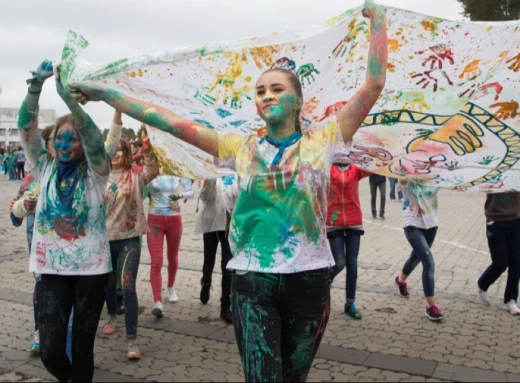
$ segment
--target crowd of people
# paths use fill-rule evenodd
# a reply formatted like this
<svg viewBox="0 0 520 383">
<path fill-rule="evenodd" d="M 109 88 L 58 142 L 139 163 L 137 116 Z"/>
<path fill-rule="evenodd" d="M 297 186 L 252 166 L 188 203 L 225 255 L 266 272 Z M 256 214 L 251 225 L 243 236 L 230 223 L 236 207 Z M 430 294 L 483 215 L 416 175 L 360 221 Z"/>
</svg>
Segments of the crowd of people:
<svg viewBox="0 0 520 383">
<path fill-rule="evenodd" d="M 0 171 L 3 171 L 10 181 L 20 181 L 24 179 L 25 175 L 25 165 L 26 159 L 24 150 L 22 146 L 17 146 L 14 144 L 10 144 L 5 147 L 4 145 L 0 146 Z"/>
<path fill-rule="evenodd" d="M 10 203 L 13 223 L 19 227 L 26 218 L 31 271 L 35 276 L 34 301 L 35 335 L 28 351 L 40 353 L 43 364 L 60 381 L 92 381 L 95 337 L 105 301 L 109 317 L 102 330 L 107 336 L 117 332 L 118 314 L 123 312 L 129 359 L 141 359 L 138 343 L 138 304 L 137 283 L 143 236 L 147 238 L 151 259 L 150 279 L 154 301 L 151 315 L 163 316 L 162 271 L 166 241 L 168 302 L 179 301 L 174 285 L 179 265 L 179 248 L 183 230 L 180 201 L 194 197 L 191 180 L 162 174 L 145 129 L 136 145 L 121 135 L 123 113 L 198 147 L 215 158 L 215 162 L 233 160 L 236 175 L 203 181 L 200 199 L 203 204 L 194 230 L 204 238 L 204 262 L 201 279 L 200 302 L 208 303 L 218 244 L 222 249 L 221 267 L 220 318 L 234 327 L 246 381 L 305 381 L 326 329 L 330 311 L 330 290 L 332 281 L 346 266 L 345 313 L 357 321 L 363 317 L 356 307 L 357 263 L 364 228 L 359 195 L 359 180 L 370 177 L 372 217 L 385 219 L 386 178 L 362 170 L 348 160 L 351 140 L 384 89 L 389 53 L 384 10 L 370 3 L 362 12 L 370 21 L 370 42 L 366 81 L 335 117 L 323 122 L 318 129 L 301 129 L 299 115 L 304 101 L 299 77 L 291 71 L 277 67 L 264 72 L 256 82 L 256 107 L 266 126 L 266 136 L 240 136 L 218 132 L 164 109 L 105 88 L 80 84 L 67 91 L 59 79 L 59 70 L 46 60 L 35 70 L 20 110 L 18 126 L 23 149 L 8 152 L 10 170 L 16 154 L 16 168 L 27 169 L 19 193 Z M 391 200 L 403 200 L 403 231 L 413 251 L 395 280 L 397 293 L 408 299 L 407 279 L 420 262 L 423 268 L 422 281 L 426 305 L 425 315 L 434 322 L 444 318 L 435 301 L 435 263 L 431 249 L 438 227 L 438 189 L 417 182 L 391 179 Z M 520 274 L 520 193 L 488 195 L 485 208 L 492 263 L 477 282 L 480 301 L 489 303 L 487 290 L 507 268 L 508 280 L 504 302 L 511 314 L 520 314 L 516 304 Z M 70 112 L 54 124 L 40 131 L 37 117 L 42 86 L 57 72 L 55 87 Z M 91 101 L 102 101 L 115 109 L 113 124 L 106 139 L 81 105 Z M 376 190 L 381 194 L 380 210 L 376 209 Z M 142 201 L 149 199 L 148 217 Z"/>
</svg>

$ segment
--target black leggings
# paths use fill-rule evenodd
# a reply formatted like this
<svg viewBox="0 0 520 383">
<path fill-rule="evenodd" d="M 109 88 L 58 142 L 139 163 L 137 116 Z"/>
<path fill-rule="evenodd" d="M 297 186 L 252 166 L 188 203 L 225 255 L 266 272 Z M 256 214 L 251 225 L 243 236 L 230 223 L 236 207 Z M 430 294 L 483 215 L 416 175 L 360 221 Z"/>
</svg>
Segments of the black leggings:
<svg viewBox="0 0 520 383">
<path fill-rule="evenodd" d="M 232 285 L 232 310 L 235 333 L 247 382 L 301 382 L 306 380 L 327 325 L 330 312 L 330 273 L 328 268 L 291 274 L 273 274 L 250 272 L 244 274 L 234 273 Z"/>
<path fill-rule="evenodd" d="M 203 280 L 205 284 L 212 282 L 212 275 L 216 259 L 216 254 L 219 240 L 221 244 L 222 256 L 221 258 L 222 286 L 221 304 L 225 307 L 230 307 L 230 294 L 231 288 L 232 272 L 226 269 L 227 264 L 232 257 L 227 235 L 227 231 L 216 231 L 218 232 L 203 233 L 204 249 Z"/>
<path fill-rule="evenodd" d="M 16 168 L 18 179 L 22 179 L 25 178 L 25 172 L 24 168 L 25 166 L 25 162 L 18 162 L 17 165 L 17 170 Z"/>
<path fill-rule="evenodd" d="M 94 367 L 94 358 L 93 354 L 95 338 L 105 298 L 105 289 L 108 283 L 108 274 L 89 276 L 64 276 L 43 274 L 41 281 L 39 303 L 39 322 L 41 359 L 47 370 L 61 382 L 92 382 Z M 67 357 L 66 350 L 67 333 L 69 318 L 74 305 L 74 315 L 72 335 L 72 365 Z"/>
</svg>

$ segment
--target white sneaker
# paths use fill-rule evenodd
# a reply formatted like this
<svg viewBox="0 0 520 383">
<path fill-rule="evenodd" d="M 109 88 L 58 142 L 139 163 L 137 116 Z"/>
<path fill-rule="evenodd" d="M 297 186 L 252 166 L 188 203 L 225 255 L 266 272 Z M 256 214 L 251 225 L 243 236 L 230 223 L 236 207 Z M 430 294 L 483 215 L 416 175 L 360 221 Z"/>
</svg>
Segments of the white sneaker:
<svg viewBox="0 0 520 383">
<path fill-rule="evenodd" d="M 162 317 L 163 315 L 163 304 L 160 302 L 155 302 L 154 306 L 152 310 L 152 314 L 158 318 Z"/>
<path fill-rule="evenodd" d="M 479 286 L 478 285 L 478 279 L 477 281 L 477 285 L 478 293 L 477 293 L 479 298 L 481 302 L 489 306 L 490 304 L 488 294 L 486 291 L 481 290 Z"/>
<path fill-rule="evenodd" d="M 510 300 L 509 302 L 505 304 L 505 309 L 509 311 L 512 315 L 520 315 L 520 308 L 519 308 L 514 300 Z"/>
<path fill-rule="evenodd" d="M 179 299 L 174 288 L 175 287 L 170 287 L 172 288 L 168 288 L 168 296 L 169 294 L 168 300 L 169 302 L 174 303 L 178 302 Z"/>
</svg>

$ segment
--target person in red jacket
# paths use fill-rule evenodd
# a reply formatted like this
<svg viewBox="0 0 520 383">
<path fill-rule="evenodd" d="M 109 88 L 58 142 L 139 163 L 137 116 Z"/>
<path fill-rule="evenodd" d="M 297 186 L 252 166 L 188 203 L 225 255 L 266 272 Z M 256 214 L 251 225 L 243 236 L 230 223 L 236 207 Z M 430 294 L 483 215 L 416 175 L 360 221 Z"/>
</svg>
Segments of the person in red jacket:
<svg viewBox="0 0 520 383">
<path fill-rule="evenodd" d="M 344 313 L 359 321 L 362 317 L 355 305 L 355 300 L 357 281 L 357 262 L 360 246 L 360 238 L 364 233 L 361 208 L 359 197 L 359 181 L 371 174 L 346 161 L 346 157 L 336 158 L 330 172 L 331 182 L 329 196 L 327 220 L 327 234 L 336 265 L 331 270 L 331 279 L 335 278 L 346 266 L 347 271 L 346 286 L 346 300 Z"/>
</svg>

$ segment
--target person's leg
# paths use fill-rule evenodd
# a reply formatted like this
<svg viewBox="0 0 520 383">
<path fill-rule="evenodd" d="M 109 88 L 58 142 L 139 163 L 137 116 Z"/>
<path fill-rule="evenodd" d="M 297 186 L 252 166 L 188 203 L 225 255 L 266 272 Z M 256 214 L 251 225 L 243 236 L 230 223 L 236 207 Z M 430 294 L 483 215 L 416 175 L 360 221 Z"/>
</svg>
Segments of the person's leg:
<svg viewBox="0 0 520 383">
<path fill-rule="evenodd" d="M 279 382 L 283 380 L 282 368 L 281 349 L 282 320 L 280 315 L 278 302 L 280 279 L 282 275 L 251 272 L 244 274 L 234 274 L 232 280 L 232 288 L 231 297 L 234 329 L 238 347 L 242 362 L 246 382 Z"/>
<path fill-rule="evenodd" d="M 33 309 L 35 325 L 35 331 L 38 331 L 39 327 L 38 328 L 39 318 L 39 304 L 40 286 L 41 282 L 40 277 L 35 280 L 35 284 L 33 294 Z"/>
<path fill-rule="evenodd" d="M 107 312 L 110 318 L 104 328 L 104 333 L 108 335 L 113 334 L 115 330 L 117 314 L 117 310 L 116 281 L 118 277 L 118 260 L 120 256 L 121 246 L 121 241 L 110 241 L 110 248 L 112 268 L 112 272 L 108 276 L 109 280 L 105 295 L 106 295 L 106 300 Z"/>
<path fill-rule="evenodd" d="M 166 229 L 167 252 L 168 256 L 168 282 L 167 286 L 170 288 L 174 287 L 177 271 L 178 271 L 179 263 L 178 257 L 180 245 L 182 237 L 183 228 L 182 221 L 182 215 L 172 217 L 168 217 L 168 225 Z"/>
<path fill-rule="evenodd" d="M 342 232 L 340 236 L 338 232 L 331 236 L 328 237 L 331 250 L 334 258 L 335 264 L 330 270 L 331 281 L 345 268 L 345 261 L 346 263 L 345 254 L 345 235 L 343 234 L 343 230 L 339 230 Z"/>
<path fill-rule="evenodd" d="M 162 302 L 162 296 L 161 292 L 162 288 L 162 278 L 163 254 L 163 247 L 165 230 L 164 217 L 149 214 L 148 221 L 149 230 L 147 236 L 148 247 L 151 259 L 150 278 L 151 285 L 154 298 L 154 302 Z"/>
<path fill-rule="evenodd" d="M 360 248 L 360 240 L 361 236 L 357 234 L 350 234 L 345 237 L 346 255 L 346 267 L 347 271 L 346 288 L 346 304 L 352 304 L 355 302 L 357 286 L 358 272 L 358 256 Z"/>
<path fill-rule="evenodd" d="M 372 217 L 377 219 L 376 197 L 377 199 L 377 185 L 373 183 L 369 182 L 370 187 L 371 201 Z"/>
<path fill-rule="evenodd" d="M 299 273 L 282 275 L 283 281 L 283 288 L 281 296 L 280 309 L 282 316 L 282 340 L 281 345 L 283 380 L 287 382 L 305 381 L 319 347 L 327 325 L 330 313 L 330 269 L 320 269 Z"/>
<path fill-rule="evenodd" d="M 395 192 L 397 179 L 393 178 L 390 178 L 390 190 L 389 194 L 390 198 L 391 201 L 395 201 L 396 197 L 395 196 Z"/>
<path fill-rule="evenodd" d="M 395 282 L 399 289 L 400 295 L 407 298 L 409 297 L 408 287 L 406 281 L 409 276 L 415 269 L 420 262 L 420 260 L 417 255 L 415 251 L 412 246 L 412 251 L 409 258 L 405 263 L 399 276 L 396 277 Z M 418 229 L 411 227 L 404 228 L 405 235 L 408 239 L 407 231 L 419 230 Z"/>
<path fill-rule="evenodd" d="M 486 232 L 491 259 L 491 265 L 486 269 L 477 282 L 479 289 L 486 292 L 506 270 L 508 265 L 508 243 L 504 223 L 495 221 L 496 222 L 488 222 L 486 226 Z"/>
<path fill-rule="evenodd" d="M 49 372 L 61 382 L 66 382 L 70 380 L 71 376 L 71 365 L 66 353 L 66 336 L 68 323 L 74 299 L 74 288 L 73 277 L 43 274 L 41 278 L 39 301 L 39 320 L 40 342 L 40 353 L 42 362 Z"/>
<path fill-rule="evenodd" d="M 214 267 L 219 240 L 219 236 L 218 232 L 212 232 L 203 234 L 204 252 L 204 261 L 202 271 L 202 282 L 204 285 L 208 284 L 210 285 L 212 281 L 212 275 Z"/>
<path fill-rule="evenodd" d="M 141 249 L 138 236 L 124 241 L 119 257 L 118 262 L 122 271 L 121 277 L 121 284 L 123 289 L 123 293 L 125 309 L 125 316 L 126 336 L 128 340 L 135 340 L 137 336 L 138 316 L 138 299 L 136 291 L 136 283 L 141 253 Z"/>
<path fill-rule="evenodd" d="M 507 234 L 508 258 L 508 275 L 504 297 L 504 303 L 507 303 L 511 301 L 517 302 L 519 292 L 520 272 L 520 218 L 510 222 L 510 229 Z"/>
<path fill-rule="evenodd" d="M 231 260 L 232 256 L 228 239 L 228 233 L 225 231 L 219 231 L 218 235 L 221 245 L 221 271 L 222 275 L 221 284 L 221 313 L 220 317 L 228 323 L 232 323 L 231 302 L 231 294 L 232 272 L 226 268 L 229 261 Z"/>
<path fill-rule="evenodd" d="M 91 382 L 93 377 L 94 367 L 94 346 L 96 334 L 105 298 L 105 289 L 108 283 L 108 274 L 88 276 L 80 276 L 76 277 L 74 301 L 74 312 L 72 342 L 72 361 L 71 382 Z"/>
<path fill-rule="evenodd" d="M 383 182 L 383 183 L 379 185 L 380 195 L 380 218 L 384 218 L 385 216 L 386 195 L 386 182 Z"/>
<path fill-rule="evenodd" d="M 67 330 L 67 334 L 66 353 L 68 358 L 71 363 L 72 363 L 72 337 L 73 327 L 74 317 L 73 310 L 74 312 L 74 308 L 73 306 L 72 311 L 72 312 L 70 316 L 68 325 Z"/>
</svg>

